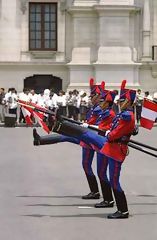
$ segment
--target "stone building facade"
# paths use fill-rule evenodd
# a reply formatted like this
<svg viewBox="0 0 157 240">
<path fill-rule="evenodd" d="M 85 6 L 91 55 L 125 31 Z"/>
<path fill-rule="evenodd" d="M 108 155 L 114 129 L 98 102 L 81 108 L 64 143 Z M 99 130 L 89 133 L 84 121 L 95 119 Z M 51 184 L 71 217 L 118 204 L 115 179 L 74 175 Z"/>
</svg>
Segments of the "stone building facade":
<svg viewBox="0 0 157 240">
<path fill-rule="evenodd" d="M 14 86 L 19 91 L 23 90 L 25 80 L 29 79 L 29 84 L 33 76 L 43 76 L 43 83 L 48 76 L 52 76 L 51 81 L 55 82 L 55 87 L 58 81 L 61 81 L 63 90 L 72 89 L 88 89 L 88 81 L 91 76 L 95 78 L 97 82 L 105 81 L 108 88 L 119 88 L 121 80 L 127 79 L 129 87 L 140 88 L 153 92 L 157 91 L 157 0 L 0 0 L 0 87 L 8 88 Z M 45 27 L 44 32 L 44 40 L 40 40 L 42 45 L 49 41 L 51 47 L 46 49 L 38 48 L 39 39 L 31 37 L 34 34 L 43 35 L 36 29 L 38 25 L 37 18 L 38 17 L 37 6 L 41 7 L 41 14 L 44 4 L 50 5 L 56 3 L 56 18 L 53 18 L 55 9 L 48 13 L 52 16 L 55 25 L 49 22 L 49 27 L 53 26 L 52 37 L 47 41 Z M 47 24 L 41 20 L 41 28 Z M 50 41 L 55 42 L 55 47 L 51 46 Z M 32 31 L 30 27 L 36 24 Z M 36 41 L 36 46 L 32 44 Z M 46 22 L 46 14 L 44 20 Z M 35 10 L 33 10 L 35 4 Z"/>
</svg>

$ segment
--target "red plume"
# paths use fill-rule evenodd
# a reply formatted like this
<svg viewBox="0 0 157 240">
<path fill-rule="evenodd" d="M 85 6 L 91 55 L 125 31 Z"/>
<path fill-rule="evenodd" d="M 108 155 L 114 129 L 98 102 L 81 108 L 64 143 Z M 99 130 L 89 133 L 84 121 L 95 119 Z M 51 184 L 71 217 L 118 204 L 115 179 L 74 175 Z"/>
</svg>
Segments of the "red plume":
<svg viewBox="0 0 157 240">
<path fill-rule="evenodd" d="M 123 80 L 121 84 L 121 90 L 126 88 L 125 87 L 127 81 L 125 80 Z"/>
<path fill-rule="evenodd" d="M 105 82 L 103 80 L 101 83 L 101 89 L 104 90 L 105 88 Z"/>
<path fill-rule="evenodd" d="M 90 80 L 90 86 L 93 86 L 94 84 L 94 79 L 92 77 Z"/>
</svg>

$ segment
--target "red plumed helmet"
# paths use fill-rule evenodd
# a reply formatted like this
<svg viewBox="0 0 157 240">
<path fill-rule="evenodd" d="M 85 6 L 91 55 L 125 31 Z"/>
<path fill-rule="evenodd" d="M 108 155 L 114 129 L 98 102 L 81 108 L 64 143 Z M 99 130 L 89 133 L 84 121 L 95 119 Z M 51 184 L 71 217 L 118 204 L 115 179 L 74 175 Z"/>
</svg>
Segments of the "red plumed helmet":
<svg viewBox="0 0 157 240">
<path fill-rule="evenodd" d="M 123 80 L 121 84 L 121 90 L 125 89 L 125 88 L 127 81 L 125 80 Z"/>
<path fill-rule="evenodd" d="M 94 85 L 94 79 L 92 77 L 90 80 L 90 87 Z"/>
<path fill-rule="evenodd" d="M 120 100 L 124 100 L 127 99 L 133 101 L 135 100 L 136 95 L 136 91 L 132 89 L 129 89 L 125 88 L 127 81 L 125 80 L 123 80 L 121 86 L 120 96 Z"/>
</svg>

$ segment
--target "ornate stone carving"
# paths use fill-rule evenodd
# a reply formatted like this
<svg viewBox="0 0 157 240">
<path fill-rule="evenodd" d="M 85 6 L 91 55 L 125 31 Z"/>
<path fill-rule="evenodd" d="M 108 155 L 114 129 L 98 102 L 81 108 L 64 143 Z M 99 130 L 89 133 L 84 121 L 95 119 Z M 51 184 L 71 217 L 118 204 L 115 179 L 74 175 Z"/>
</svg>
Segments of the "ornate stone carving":
<svg viewBox="0 0 157 240">
<path fill-rule="evenodd" d="M 25 14 L 25 13 L 27 9 L 28 0 L 21 0 L 21 4 L 20 8 L 23 14 Z"/>
</svg>

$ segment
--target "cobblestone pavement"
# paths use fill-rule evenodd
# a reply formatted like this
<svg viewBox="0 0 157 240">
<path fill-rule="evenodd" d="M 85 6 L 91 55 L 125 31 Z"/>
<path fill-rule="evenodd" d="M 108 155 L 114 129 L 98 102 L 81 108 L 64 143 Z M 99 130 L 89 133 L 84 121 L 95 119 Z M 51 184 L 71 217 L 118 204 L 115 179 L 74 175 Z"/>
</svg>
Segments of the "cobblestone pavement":
<svg viewBox="0 0 157 240">
<path fill-rule="evenodd" d="M 92 207 L 97 200 L 82 200 L 80 196 L 89 192 L 88 187 L 81 165 L 81 151 L 80 147 L 69 143 L 65 143 L 53 145 L 34 147 L 32 143 L 32 128 L 6 128 L 0 127 L 0 147 L 1 145 L 0 169 L 0 240 L 7 240 L 90 240 L 108 240 L 112 239 L 121 240 L 157 240 L 157 159 L 137 151 L 130 149 L 130 153 L 126 161 L 123 166 L 121 177 L 122 186 L 126 192 L 131 216 L 126 220 L 109 220 L 105 216 L 117 209 L 96 209 Z M 141 128 L 138 136 L 133 138 L 157 147 L 157 129 L 156 127 L 151 131 L 145 130 Z M 43 134 L 42 130 L 38 128 L 38 131 Z M 94 170 L 96 164 L 94 160 Z"/>
</svg>

